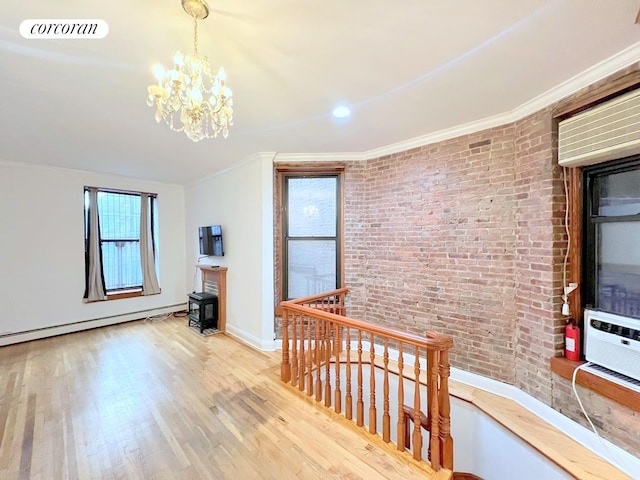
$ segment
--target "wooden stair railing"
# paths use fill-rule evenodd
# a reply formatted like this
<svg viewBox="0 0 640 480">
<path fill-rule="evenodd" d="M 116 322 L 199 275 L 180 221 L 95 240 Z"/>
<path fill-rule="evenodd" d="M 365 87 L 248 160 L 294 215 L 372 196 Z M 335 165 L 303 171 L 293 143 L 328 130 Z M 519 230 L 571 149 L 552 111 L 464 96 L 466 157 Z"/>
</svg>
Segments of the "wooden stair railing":
<svg viewBox="0 0 640 480">
<path fill-rule="evenodd" d="M 348 288 L 341 288 L 334 291 L 281 303 L 282 313 L 282 347 L 281 380 L 306 393 L 349 420 L 353 420 L 355 402 L 355 424 L 359 427 L 366 427 L 371 434 L 381 434 L 383 441 L 389 443 L 395 435 L 397 450 L 409 449 L 416 460 L 422 460 L 423 430 L 428 431 L 427 458 L 434 472 L 442 469 L 453 470 L 453 441 L 450 430 L 450 406 L 448 384 L 450 371 L 448 352 L 453 345 L 453 338 L 432 332 L 423 337 L 346 317 L 345 300 Z M 390 390 L 390 378 L 393 374 L 397 376 L 397 390 L 393 396 Z M 413 390 L 413 405 L 406 405 L 405 390 Z M 368 367 L 368 387 L 365 392 L 365 371 Z M 392 435 L 392 416 L 396 418 L 396 427 Z M 378 432 L 378 418 L 380 414 L 382 431 Z M 393 412 L 392 403 L 398 407 Z M 381 396 L 378 386 L 382 383 Z"/>
</svg>

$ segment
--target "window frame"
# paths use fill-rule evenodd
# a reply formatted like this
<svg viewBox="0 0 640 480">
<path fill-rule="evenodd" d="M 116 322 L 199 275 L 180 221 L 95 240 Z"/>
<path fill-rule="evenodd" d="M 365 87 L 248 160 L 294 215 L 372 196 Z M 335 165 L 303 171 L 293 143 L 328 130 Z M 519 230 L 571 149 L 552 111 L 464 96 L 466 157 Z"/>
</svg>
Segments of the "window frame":
<svg viewBox="0 0 640 480">
<path fill-rule="evenodd" d="M 630 216 L 600 216 L 595 213 L 595 204 L 598 193 L 594 191 L 597 179 L 609 175 L 640 169 L 640 155 L 635 155 L 630 157 L 622 158 L 582 168 L 582 209 L 583 213 L 582 222 L 582 253 L 581 257 L 582 269 L 581 279 L 582 285 L 582 301 L 584 308 L 602 308 L 597 303 L 598 273 L 597 268 L 598 254 L 597 256 L 598 242 L 597 228 L 599 224 L 635 221 L 640 221 L 640 217 L 636 215 Z"/>
<path fill-rule="evenodd" d="M 617 96 L 640 87 L 640 67 L 634 66 L 610 77 L 577 93 L 561 102 L 552 110 L 553 134 L 557 141 L 558 123 L 562 120 Z M 565 167 L 564 172 L 567 176 L 568 204 L 568 229 L 570 236 L 569 248 L 568 281 L 578 283 L 582 281 L 583 231 L 583 167 Z M 581 370 L 576 377 L 577 383 L 601 395 L 636 411 L 640 411 L 640 394 L 596 375 Z M 562 357 L 551 357 L 550 362 L 550 370 L 571 382 L 577 364 Z M 570 315 L 583 327 L 583 313 L 582 284 L 572 292 L 570 298 Z M 558 328 L 556 338 L 562 335 L 563 328 Z M 554 152 L 554 160 L 557 165 L 557 147 Z"/>
<path fill-rule="evenodd" d="M 108 188 L 85 186 L 83 190 L 84 210 L 84 235 L 85 257 L 85 266 L 87 261 L 88 249 L 88 212 L 86 203 L 87 199 L 87 193 L 89 188 L 97 188 L 98 193 L 106 193 L 135 196 L 139 197 L 141 202 L 143 193 L 149 194 L 149 207 L 151 226 L 151 235 L 153 248 L 156 259 L 156 270 L 157 268 L 157 254 L 158 248 L 156 236 L 157 198 L 158 194 L 139 191 L 124 190 Z M 106 300 L 114 300 L 142 296 L 143 285 L 139 285 L 110 289 L 105 288 Z M 107 243 L 111 243 L 120 241 L 127 242 L 136 242 L 140 247 L 140 232 L 137 239 L 100 239 L 100 244 Z M 104 265 L 104 255 L 102 259 Z"/>
<path fill-rule="evenodd" d="M 339 262 L 338 279 L 337 285 L 341 287 L 345 284 L 344 255 L 344 206 L 345 165 L 341 163 L 324 162 L 320 165 L 316 164 L 284 163 L 274 164 L 274 188 L 275 194 L 274 199 L 275 203 L 274 208 L 274 274 L 276 279 L 274 296 L 275 308 L 275 314 L 278 318 L 283 314 L 278 304 L 285 299 L 283 278 L 286 274 L 284 268 L 284 255 L 283 251 L 284 241 L 284 183 L 283 176 L 288 175 L 296 175 L 300 176 L 311 175 L 333 174 L 339 176 L 339 193 L 338 202 L 339 216 L 338 227 L 340 232 L 338 241 L 339 251 L 337 257 Z"/>
<path fill-rule="evenodd" d="M 343 268 L 342 261 L 343 239 L 342 216 L 342 177 L 341 172 L 287 172 L 282 175 L 282 197 L 283 201 L 282 208 L 282 235 L 281 239 L 282 245 L 282 269 L 281 273 L 282 283 L 282 290 L 281 294 L 283 300 L 290 300 L 288 293 L 289 289 L 288 266 L 289 268 L 289 241 L 324 241 L 331 240 L 335 242 L 336 252 L 335 268 L 336 274 L 336 289 L 341 288 L 342 284 L 342 272 Z M 289 236 L 289 228 L 288 196 L 289 190 L 288 183 L 290 179 L 316 179 L 319 178 L 336 178 L 336 215 L 335 222 L 336 227 L 335 236 Z"/>
</svg>

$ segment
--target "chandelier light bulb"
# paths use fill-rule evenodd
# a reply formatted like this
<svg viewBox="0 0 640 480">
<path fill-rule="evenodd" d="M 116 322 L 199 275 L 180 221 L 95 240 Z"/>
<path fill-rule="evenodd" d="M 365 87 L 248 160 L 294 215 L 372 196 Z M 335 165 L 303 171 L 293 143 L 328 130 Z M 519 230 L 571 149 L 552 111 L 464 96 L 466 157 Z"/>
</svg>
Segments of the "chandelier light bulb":
<svg viewBox="0 0 640 480">
<path fill-rule="evenodd" d="M 160 81 L 164 78 L 165 72 L 165 71 L 162 65 L 158 63 L 159 64 L 154 65 L 153 70 L 155 78 Z"/>
<path fill-rule="evenodd" d="M 156 107 L 155 118 L 157 122 L 164 120 L 171 130 L 185 133 L 192 141 L 197 142 L 205 138 L 215 138 L 220 134 L 226 139 L 233 122 L 233 112 L 232 91 L 225 85 L 226 75 L 224 68 L 220 67 L 216 75 L 213 75 L 207 57 L 199 55 L 197 45 L 197 20 L 206 18 L 209 8 L 203 0 L 182 0 L 183 8 L 194 20 L 194 53 L 187 54 L 177 51 L 173 58 L 174 67 L 166 70 L 159 63 L 152 68 L 158 83 L 148 87 L 147 105 Z"/>
<path fill-rule="evenodd" d="M 201 106 L 203 101 L 203 96 L 201 91 L 197 88 L 192 88 L 189 95 L 194 106 Z"/>
</svg>

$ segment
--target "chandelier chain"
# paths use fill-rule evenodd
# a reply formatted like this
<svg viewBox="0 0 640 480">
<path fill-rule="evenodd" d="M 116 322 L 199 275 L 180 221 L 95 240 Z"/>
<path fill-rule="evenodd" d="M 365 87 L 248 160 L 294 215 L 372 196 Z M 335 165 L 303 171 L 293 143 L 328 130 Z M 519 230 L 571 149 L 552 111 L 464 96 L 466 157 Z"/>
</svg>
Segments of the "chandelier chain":
<svg viewBox="0 0 640 480">
<path fill-rule="evenodd" d="M 194 50 L 195 54 L 198 54 L 198 30 L 197 19 L 198 18 L 194 17 Z"/>
</svg>

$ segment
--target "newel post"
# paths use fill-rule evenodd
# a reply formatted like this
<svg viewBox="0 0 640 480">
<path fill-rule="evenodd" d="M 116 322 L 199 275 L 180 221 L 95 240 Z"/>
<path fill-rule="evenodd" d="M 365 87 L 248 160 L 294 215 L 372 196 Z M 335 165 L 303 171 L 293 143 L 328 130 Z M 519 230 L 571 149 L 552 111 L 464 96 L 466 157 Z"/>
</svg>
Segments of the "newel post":
<svg viewBox="0 0 640 480">
<path fill-rule="evenodd" d="M 282 322 L 282 351 L 281 374 L 281 381 L 286 383 L 290 381 L 291 377 L 291 372 L 289 360 L 289 341 L 288 328 L 289 312 L 287 309 L 283 309 Z"/>
<path fill-rule="evenodd" d="M 440 470 L 441 466 L 441 460 L 439 423 L 439 419 L 438 374 L 438 354 L 437 350 L 427 350 L 427 356 L 431 357 L 430 368 L 427 372 L 428 394 L 431 400 L 429 403 L 430 421 L 430 441 L 429 446 L 431 466 L 436 471 Z"/>
<path fill-rule="evenodd" d="M 439 410 L 439 428 L 440 426 L 439 437 L 441 446 L 442 466 L 453 471 L 453 440 L 451 436 L 450 401 L 448 386 L 448 381 L 450 374 L 450 366 L 448 358 L 448 350 L 446 349 L 440 352 L 439 375 L 440 375 Z"/>
</svg>

